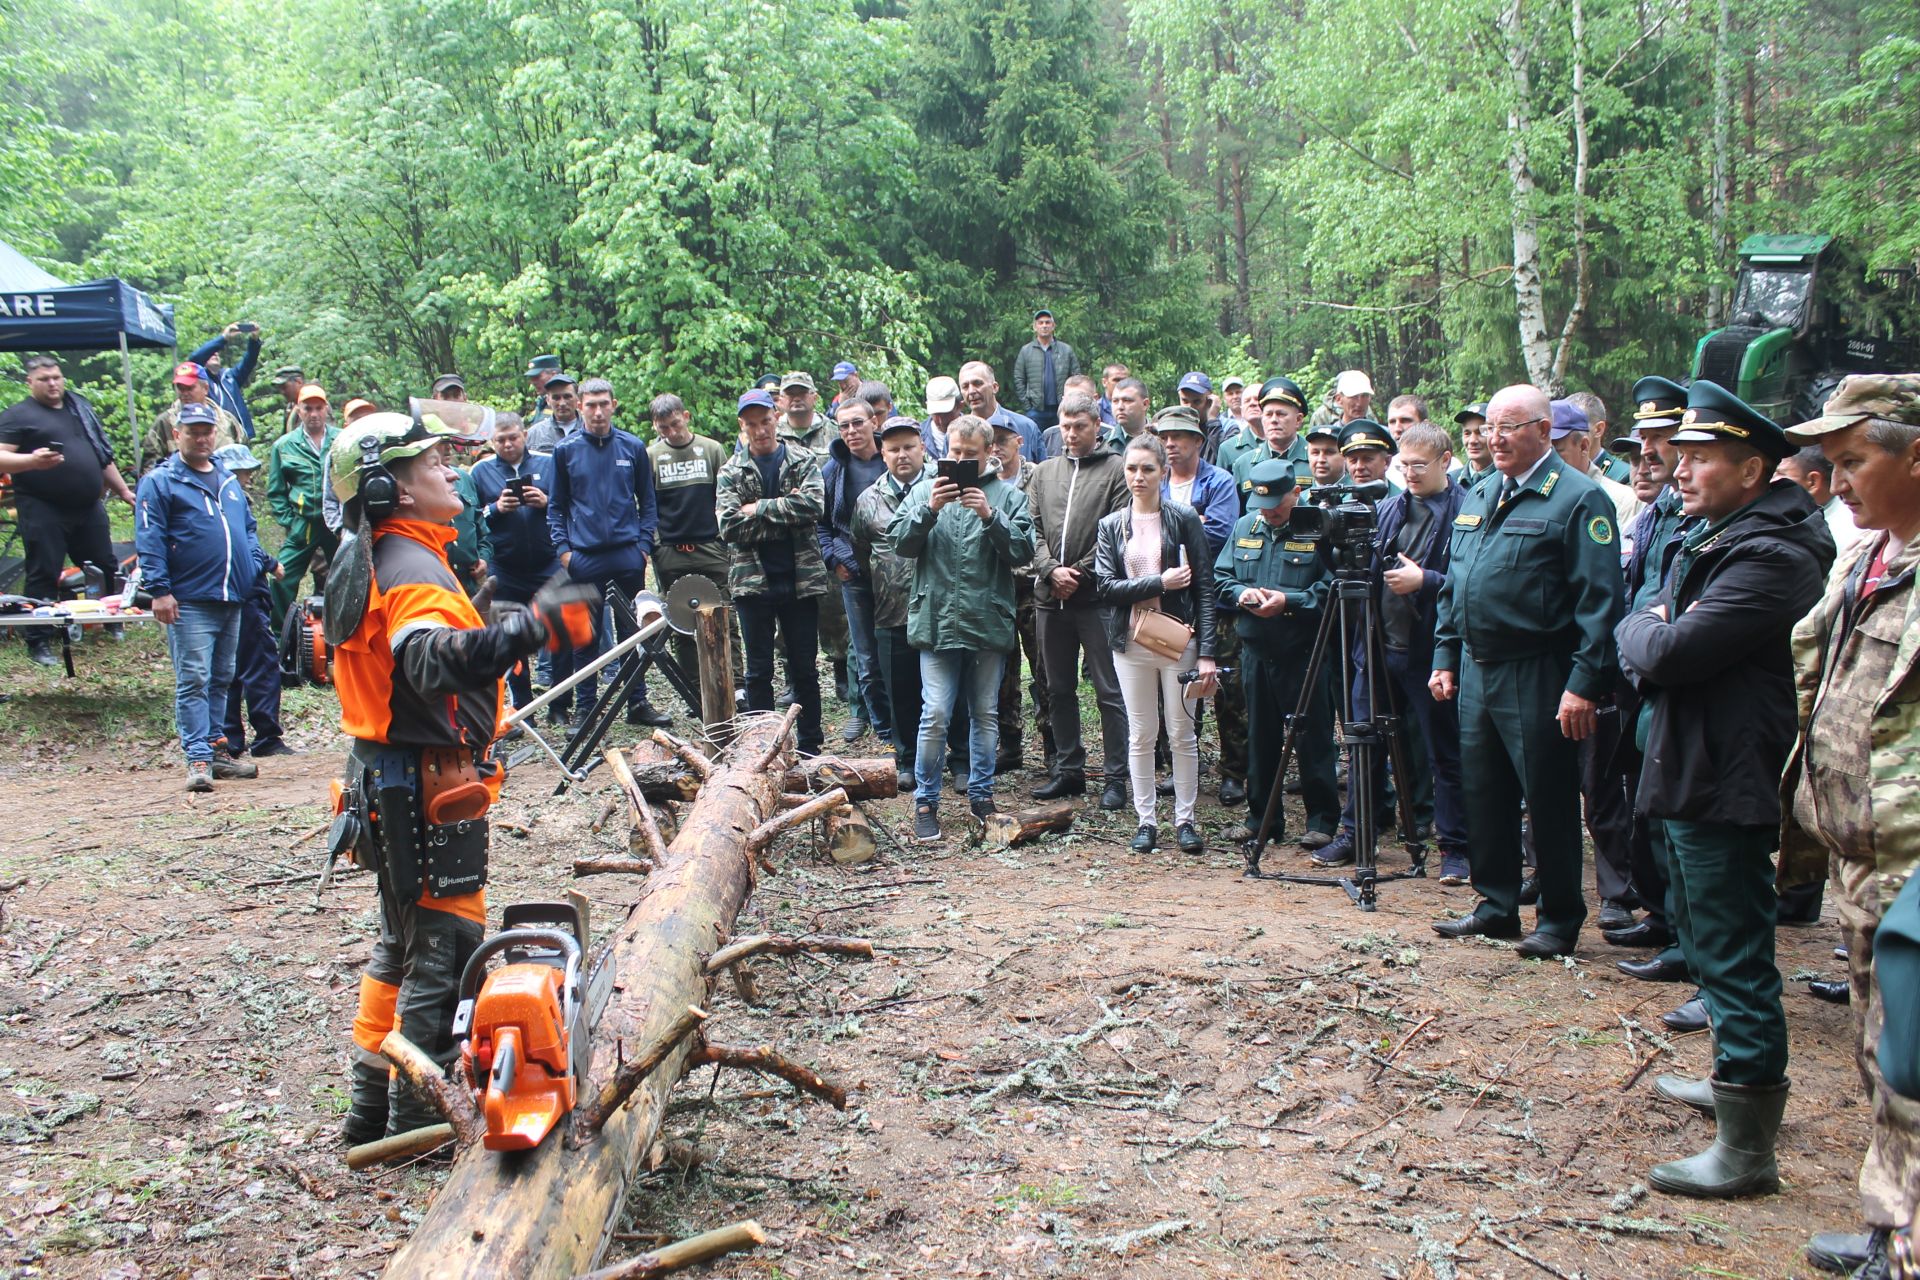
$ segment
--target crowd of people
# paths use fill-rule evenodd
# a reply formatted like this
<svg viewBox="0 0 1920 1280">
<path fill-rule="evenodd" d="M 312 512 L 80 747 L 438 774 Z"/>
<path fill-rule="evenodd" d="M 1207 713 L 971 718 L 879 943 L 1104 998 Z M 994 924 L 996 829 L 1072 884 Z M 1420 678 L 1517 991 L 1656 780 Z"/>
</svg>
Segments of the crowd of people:
<svg viewBox="0 0 1920 1280">
<path fill-rule="evenodd" d="M 1343 371 L 1323 399 L 1290 379 L 1184 374 L 1166 405 L 1117 361 L 1093 381 L 1044 309 L 1012 365 L 1017 410 L 1002 403 L 994 368 L 971 360 L 904 399 L 842 360 L 821 389 L 806 370 L 770 375 L 737 393 L 733 429 L 701 434 L 678 396 L 657 394 L 630 431 L 613 383 L 534 357 L 525 411 L 497 411 L 488 439 L 443 438 L 361 399 L 342 407 L 291 365 L 274 374 L 286 417 L 266 459 L 265 498 L 285 537 L 277 558 L 261 550 L 244 485 L 253 423 L 240 392 L 259 357 L 259 331 L 235 325 L 174 370 L 179 398 L 148 435 L 156 464 L 129 493 L 94 415 L 45 356 L 28 361 L 29 400 L 0 416 L 0 469 L 16 476 L 35 592 L 66 556 L 98 556 L 103 491 L 137 504 L 141 572 L 174 651 L 180 736 L 194 790 L 237 772 L 236 655 L 273 637 L 305 578 L 333 560 L 389 461 L 467 457 L 420 501 L 446 518 L 406 536 L 442 560 L 463 601 L 486 585 L 504 623 L 438 604 L 432 625 L 506 636 L 479 657 L 397 666 L 402 636 L 377 678 L 436 687 L 502 675 L 516 705 L 587 660 L 606 637 L 563 637 L 551 593 L 563 577 L 598 601 L 705 574 L 721 586 L 740 624 L 745 707 L 796 705 L 799 750 L 824 749 L 823 647 L 849 745 L 871 734 L 891 748 L 918 840 L 942 840 L 947 778 L 979 819 L 1038 742 L 1041 801 L 1094 793 L 1102 809 L 1134 811 L 1134 851 L 1158 847 L 1164 796 L 1177 849 L 1201 853 L 1202 738 L 1208 738 L 1232 841 L 1253 844 L 1277 786 L 1300 794 L 1299 858 L 1322 869 L 1350 865 L 1397 797 L 1438 852 L 1440 883 L 1472 886 L 1474 909 L 1432 926 L 1444 938 L 1512 938 L 1516 957 L 1571 956 L 1588 915 L 1582 825 L 1592 842 L 1599 929 L 1630 978 L 1693 985 L 1664 1021 L 1715 1035 L 1708 1078 L 1661 1077 L 1660 1094 L 1716 1118 L 1713 1146 L 1650 1171 L 1661 1190 L 1709 1198 L 1771 1191 L 1787 1084 L 1787 1024 L 1773 946 L 1775 925 L 1818 920 L 1825 880 L 1834 884 L 1850 974 L 1823 994 L 1852 1002 L 1875 1132 L 1860 1178 L 1867 1235 L 1821 1238 L 1815 1260 L 1843 1269 L 1884 1264 L 1888 1234 L 1909 1225 L 1920 1169 L 1915 1104 L 1889 1088 L 1882 1064 L 1920 1048 L 1881 1037 L 1900 1014 L 1874 976 L 1883 917 L 1917 912 L 1905 887 L 1914 859 L 1916 537 L 1920 537 L 1920 375 L 1854 376 L 1816 420 L 1785 429 L 1712 382 L 1641 378 L 1624 423 L 1597 396 L 1509 386 L 1437 423 L 1419 395 L 1377 396 L 1365 371 Z M 1311 671 L 1309 659 L 1337 593 L 1327 507 L 1365 508 L 1358 571 L 1377 624 Z M 1390 715 L 1402 747 L 1349 770 L 1337 744 Z M 578 725 L 594 699 L 591 682 L 553 700 L 552 721 Z M 626 711 L 632 724 L 668 723 L 640 683 Z M 1082 684 L 1090 685 L 1100 736 L 1097 762 L 1083 740 Z M 463 400 L 462 380 L 444 375 L 430 397 Z M 279 728 L 256 726 L 256 754 L 272 754 Z M 246 353 L 224 372 L 215 349 L 236 341 Z"/>
</svg>

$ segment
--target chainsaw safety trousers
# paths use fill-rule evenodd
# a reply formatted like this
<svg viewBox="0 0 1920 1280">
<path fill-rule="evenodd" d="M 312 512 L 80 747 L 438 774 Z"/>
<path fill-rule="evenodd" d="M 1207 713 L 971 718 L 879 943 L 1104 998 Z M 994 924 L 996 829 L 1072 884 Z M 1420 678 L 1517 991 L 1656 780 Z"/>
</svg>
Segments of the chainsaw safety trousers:
<svg viewBox="0 0 1920 1280">
<path fill-rule="evenodd" d="M 451 913 L 408 904 L 387 904 L 398 930 L 396 935 L 383 934 L 375 945 L 368 973 L 379 980 L 396 981 L 398 1030 L 429 1057 L 445 1068 L 458 1054 L 451 1027 L 458 1002 L 459 982 L 467 961 L 483 940 L 483 925 Z M 429 1101 L 417 1097 L 397 1073 L 391 1079 L 386 1132 L 393 1135 L 443 1120 Z"/>
</svg>

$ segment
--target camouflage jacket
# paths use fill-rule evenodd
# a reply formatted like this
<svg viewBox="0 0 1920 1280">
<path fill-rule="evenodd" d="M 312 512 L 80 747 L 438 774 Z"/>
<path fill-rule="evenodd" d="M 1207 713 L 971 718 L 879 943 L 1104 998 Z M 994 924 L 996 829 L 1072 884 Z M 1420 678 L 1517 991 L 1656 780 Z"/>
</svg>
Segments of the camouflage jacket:
<svg viewBox="0 0 1920 1280">
<path fill-rule="evenodd" d="M 895 553 L 888 531 L 911 486 L 904 485 L 889 473 L 881 476 L 857 499 L 852 533 L 855 554 L 868 573 L 874 594 L 874 628 L 905 627 L 915 561 Z M 922 477 L 936 473 L 931 460 L 924 465 Z"/>
<path fill-rule="evenodd" d="M 1890 905 L 1920 858 L 1920 648 L 1920 592 L 1915 589 L 1916 567 L 1920 567 L 1920 541 L 1912 542 L 1888 566 L 1879 587 L 1860 607 L 1859 586 L 1884 537 L 1877 535 L 1861 543 L 1847 572 L 1832 574 L 1823 601 L 1797 625 L 1793 638 L 1800 734 L 1782 778 L 1783 824 L 1778 881 L 1786 885 L 1820 879 L 1829 856 L 1873 862 L 1881 909 Z"/>
<path fill-rule="evenodd" d="M 144 438 L 142 455 L 143 467 L 150 468 L 164 462 L 175 450 L 173 436 L 182 404 L 176 401 L 158 415 Z M 215 448 L 234 444 L 247 445 L 247 438 L 238 419 L 222 407 L 213 405 L 218 419 L 215 431 Z"/>
<path fill-rule="evenodd" d="M 781 467 L 777 495 L 769 497 L 762 492 L 760 473 L 749 452 L 743 449 L 728 457 L 716 480 L 716 506 L 721 537 L 729 553 L 728 587 L 733 596 L 767 594 L 768 587 L 759 551 L 760 545 L 780 538 L 792 541 L 797 594 L 802 597 L 824 595 L 829 589 L 828 575 L 820 555 L 815 526 L 824 509 L 824 487 L 817 456 L 791 441 L 785 441 L 786 455 Z M 742 517 L 742 508 L 749 503 L 757 504 L 752 517 Z"/>
</svg>

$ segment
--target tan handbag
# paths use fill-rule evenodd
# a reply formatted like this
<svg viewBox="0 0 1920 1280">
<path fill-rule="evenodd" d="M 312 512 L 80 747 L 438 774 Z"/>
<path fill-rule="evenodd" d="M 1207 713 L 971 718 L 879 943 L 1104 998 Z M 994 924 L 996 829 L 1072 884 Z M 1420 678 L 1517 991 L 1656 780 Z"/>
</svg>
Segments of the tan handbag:
<svg viewBox="0 0 1920 1280">
<path fill-rule="evenodd" d="M 1193 629 L 1165 612 L 1149 609 L 1136 609 L 1132 618 L 1130 638 L 1148 651 L 1168 661 L 1178 661 L 1185 653 L 1193 638 Z"/>
</svg>

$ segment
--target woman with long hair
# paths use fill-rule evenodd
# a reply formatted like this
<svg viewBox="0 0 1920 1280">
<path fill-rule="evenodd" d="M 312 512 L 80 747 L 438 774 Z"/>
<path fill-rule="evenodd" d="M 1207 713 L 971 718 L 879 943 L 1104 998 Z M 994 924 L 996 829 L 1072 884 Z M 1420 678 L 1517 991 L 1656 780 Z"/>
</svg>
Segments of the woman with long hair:
<svg viewBox="0 0 1920 1280">
<path fill-rule="evenodd" d="M 1215 688 L 1213 559 L 1200 515 L 1187 505 L 1161 498 L 1168 462 L 1163 444 L 1150 434 L 1131 440 L 1122 458 L 1131 503 L 1101 519 L 1097 530 L 1095 554 L 1096 587 L 1128 717 L 1130 785 L 1139 828 L 1130 848 L 1139 853 L 1157 848 L 1154 754 L 1164 701 L 1174 780 L 1174 815 L 1179 849 L 1189 854 L 1204 851 L 1204 841 L 1195 822 L 1199 767 L 1195 712 L 1187 698 L 1206 698 Z M 1157 613 L 1165 617 L 1145 619 L 1148 626 L 1162 631 L 1178 631 L 1168 623 L 1189 627 L 1191 635 L 1179 656 L 1162 656 L 1134 637 L 1143 616 Z M 1180 674 L 1198 670 L 1198 678 L 1183 686 Z"/>
</svg>

